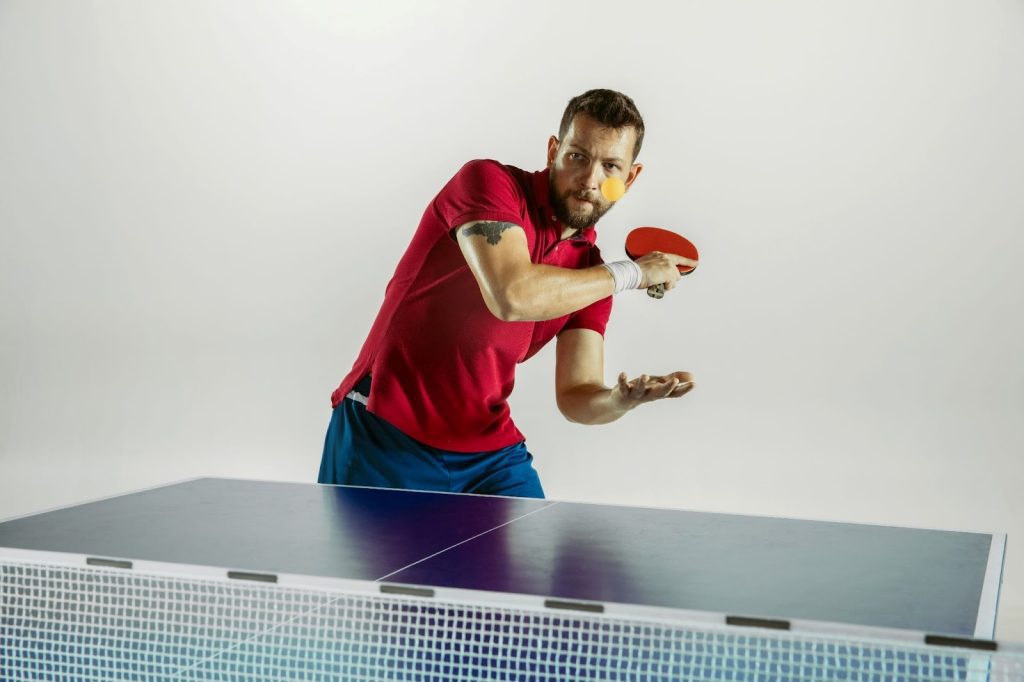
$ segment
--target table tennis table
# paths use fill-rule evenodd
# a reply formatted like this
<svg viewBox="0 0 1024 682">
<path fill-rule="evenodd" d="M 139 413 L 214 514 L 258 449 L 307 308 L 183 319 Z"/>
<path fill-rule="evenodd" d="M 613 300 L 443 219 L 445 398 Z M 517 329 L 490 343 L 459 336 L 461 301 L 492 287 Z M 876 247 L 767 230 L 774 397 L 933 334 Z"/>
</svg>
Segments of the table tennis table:
<svg viewBox="0 0 1024 682">
<path fill-rule="evenodd" d="M 822 680 L 1024 679 L 1024 647 L 993 641 L 1006 538 L 1000 535 L 513 498 L 279 482 L 200 478 L 0 522 L 0 678 L 7 680 L 229 680 Z"/>
</svg>

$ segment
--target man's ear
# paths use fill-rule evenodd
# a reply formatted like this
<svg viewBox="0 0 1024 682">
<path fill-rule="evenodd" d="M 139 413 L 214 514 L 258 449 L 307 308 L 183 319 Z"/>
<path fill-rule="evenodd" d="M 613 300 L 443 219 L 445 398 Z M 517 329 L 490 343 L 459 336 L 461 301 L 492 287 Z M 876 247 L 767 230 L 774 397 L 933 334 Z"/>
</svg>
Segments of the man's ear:
<svg viewBox="0 0 1024 682">
<path fill-rule="evenodd" d="M 629 188 L 642 171 L 644 167 L 642 164 L 633 164 L 630 169 L 625 180 L 625 184 L 627 189 Z"/>
<path fill-rule="evenodd" d="M 560 144 L 558 138 L 553 135 L 548 139 L 547 158 L 547 167 L 550 168 L 554 165 L 558 150 Z"/>
</svg>

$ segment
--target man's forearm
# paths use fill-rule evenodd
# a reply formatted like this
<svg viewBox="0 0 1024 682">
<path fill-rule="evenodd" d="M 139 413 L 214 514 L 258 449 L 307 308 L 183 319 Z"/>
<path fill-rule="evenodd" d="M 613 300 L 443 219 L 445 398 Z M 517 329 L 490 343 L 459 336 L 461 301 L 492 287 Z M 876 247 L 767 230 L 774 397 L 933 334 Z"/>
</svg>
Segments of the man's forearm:
<svg viewBox="0 0 1024 682">
<path fill-rule="evenodd" d="M 614 389 L 597 385 L 578 387 L 559 396 L 558 401 L 558 408 L 568 420 L 576 423 L 592 425 L 609 423 L 618 419 L 631 410 L 613 397 Z"/>
<path fill-rule="evenodd" d="M 502 320 L 511 321 L 537 321 L 554 319 L 581 309 L 612 294 L 614 290 L 614 281 L 605 267 L 599 266 L 576 270 L 541 264 L 533 264 L 514 280 L 508 282 L 501 293 L 499 305 Z"/>
</svg>

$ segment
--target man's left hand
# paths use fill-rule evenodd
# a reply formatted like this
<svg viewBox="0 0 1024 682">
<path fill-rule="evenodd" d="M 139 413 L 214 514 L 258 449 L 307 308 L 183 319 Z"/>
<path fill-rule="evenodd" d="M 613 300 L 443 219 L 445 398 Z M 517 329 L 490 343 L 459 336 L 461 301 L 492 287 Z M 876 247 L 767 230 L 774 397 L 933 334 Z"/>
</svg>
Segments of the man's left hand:
<svg viewBox="0 0 1024 682">
<path fill-rule="evenodd" d="M 617 385 L 612 392 L 613 399 L 625 409 L 631 409 L 641 404 L 667 398 L 678 398 L 692 390 L 695 384 L 689 372 L 678 371 L 668 375 L 659 376 L 643 375 L 630 381 L 624 372 L 619 374 Z"/>
</svg>

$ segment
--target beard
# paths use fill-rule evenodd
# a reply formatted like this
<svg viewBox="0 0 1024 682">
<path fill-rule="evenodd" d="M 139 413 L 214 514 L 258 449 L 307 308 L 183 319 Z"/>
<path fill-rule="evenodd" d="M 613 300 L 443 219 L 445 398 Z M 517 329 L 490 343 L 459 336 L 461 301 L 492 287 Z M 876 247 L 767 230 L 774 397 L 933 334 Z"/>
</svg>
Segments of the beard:
<svg viewBox="0 0 1024 682">
<path fill-rule="evenodd" d="M 555 215 L 562 224 L 578 231 L 595 224 L 611 208 L 612 203 L 603 201 L 601 197 L 592 197 L 588 192 L 574 191 L 568 190 L 559 195 L 556 191 L 553 174 L 549 179 L 549 194 Z M 590 212 L 571 210 L 568 202 L 571 197 L 585 200 L 590 202 L 593 208 Z"/>
</svg>

